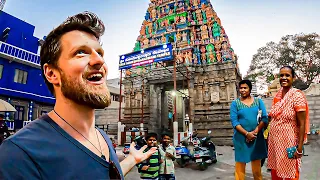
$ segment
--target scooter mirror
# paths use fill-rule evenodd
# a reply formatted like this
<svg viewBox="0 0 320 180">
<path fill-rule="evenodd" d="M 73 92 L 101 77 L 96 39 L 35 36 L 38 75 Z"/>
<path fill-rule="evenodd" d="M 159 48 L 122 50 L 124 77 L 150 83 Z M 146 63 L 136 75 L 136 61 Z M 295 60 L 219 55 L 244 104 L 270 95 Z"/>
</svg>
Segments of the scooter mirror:
<svg viewBox="0 0 320 180">
<path fill-rule="evenodd" d="M 212 131 L 210 130 L 209 129 L 208 134 L 211 134 Z"/>
</svg>

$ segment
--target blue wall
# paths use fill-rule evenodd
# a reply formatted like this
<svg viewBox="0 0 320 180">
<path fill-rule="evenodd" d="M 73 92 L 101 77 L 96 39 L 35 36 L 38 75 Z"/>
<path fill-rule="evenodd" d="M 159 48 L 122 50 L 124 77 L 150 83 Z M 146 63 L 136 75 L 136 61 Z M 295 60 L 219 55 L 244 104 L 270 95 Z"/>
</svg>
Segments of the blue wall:
<svg viewBox="0 0 320 180">
<path fill-rule="evenodd" d="M 41 74 L 41 70 L 38 68 L 30 66 L 6 59 L 0 57 L 0 63 L 3 67 L 2 77 L 0 80 L 0 95 L 3 95 L 33 101 L 51 104 L 54 104 L 55 101 L 48 89 Z M 7 27 L 11 29 L 6 43 L 13 45 L 34 53 L 37 53 L 38 47 L 38 38 L 34 37 L 33 35 L 35 27 L 19 19 L 4 12 L 0 11 L 0 35 L 2 35 L 2 31 Z M 27 83 L 23 84 L 14 82 L 15 69 L 19 69 L 28 72 Z"/>
<path fill-rule="evenodd" d="M 0 35 L 2 35 L 3 30 L 9 27 L 10 29 L 9 35 L 6 42 L 7 43 L 21 48 L 34 53 L 37 53 L 38 49 L 38 38 L 34 37 L 33 35 L 35 28 L 34 26 L 15 17 L 2 11 L 0 11 Z"/>
</svg>

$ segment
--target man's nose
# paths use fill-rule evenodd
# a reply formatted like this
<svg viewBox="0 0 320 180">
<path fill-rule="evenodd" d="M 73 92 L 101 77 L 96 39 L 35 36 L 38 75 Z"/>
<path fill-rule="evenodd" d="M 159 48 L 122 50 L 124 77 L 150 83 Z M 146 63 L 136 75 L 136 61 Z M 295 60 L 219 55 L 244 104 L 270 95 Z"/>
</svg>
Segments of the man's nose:
<svg viewBox="0 0 320 180">
<path fill-rule="evenodd" d="M 105 63 L 104 59 L 100 54 L 93 50 L 92 55 L 91 53 L 90 58 L 89 65 L 93 67 L 94 67 L 94 68 L 99 70 L 103 65 Z"/>
</svg>

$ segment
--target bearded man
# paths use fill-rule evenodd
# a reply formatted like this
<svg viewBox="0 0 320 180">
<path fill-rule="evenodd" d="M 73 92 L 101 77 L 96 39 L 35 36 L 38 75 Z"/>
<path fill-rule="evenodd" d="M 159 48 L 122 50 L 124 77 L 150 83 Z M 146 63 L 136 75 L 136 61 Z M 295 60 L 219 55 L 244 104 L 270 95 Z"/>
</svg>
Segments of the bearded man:
<svg viewBox="0 0 320 180">
<path fill-rule="evenodd" d="M 49 33 L 45 40 L 40 53 L 42 75 L 49 89 L 57 99 L 53 110 L 47 114 L 30 123 L 14 135 L 4 141 L 0 148 L 0 179 L 4 180 L 11 179 L 87 179 L 123 179 L 135 164 L 142 162 L 158 150 L 152 149 L 143 154 L 145 147 L 138 151 L 134 148 L 134 144 L 131 144 L 129 156 L 120 163 L 107 134 L 95 127 L 95 109 L 106 108 L 110 103 L 110 94 L 107 87 L 106 80 L 108 69 L 103 57 L 104 53 L 99 41 L 105 30 L 104 24 L 94 13 L 85 12 L 70 17 L 60 25 Z"/>
</svg>

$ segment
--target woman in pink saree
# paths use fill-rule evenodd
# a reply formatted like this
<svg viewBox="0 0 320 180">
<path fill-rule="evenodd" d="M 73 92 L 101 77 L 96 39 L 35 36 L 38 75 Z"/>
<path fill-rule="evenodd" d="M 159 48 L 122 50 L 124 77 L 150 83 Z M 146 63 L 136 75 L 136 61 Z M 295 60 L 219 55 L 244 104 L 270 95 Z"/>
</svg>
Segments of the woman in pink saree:
<svg viewBox="0 0 320 180">
<path fill-rule="evenodd" d="M 301 162 L 301 158 L 303 154 L 303 146 L 309 127 L 308 106 L 306 98 L 302 91 L 299 90 L 292 87 L 292 84 L 295 77 L 295 73 L 292 67 L 288 66 L 285 66 L 280 69 L 280 80 L 281 88 L 274 98 L 272 107 L 269 114 L 270 120 L 270 129 L 268 143 L 269 144 L 268 151 L 268 166 L 271 170 L 272 180 L 285 179 L 294 180 L 299 179 Z M 287 149 L 292 147 L 297 147 L 297 149 L 294 153 L 293 158 L 289 159 Z"/>
</svg>

